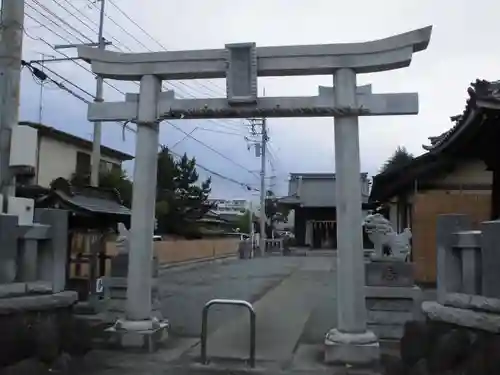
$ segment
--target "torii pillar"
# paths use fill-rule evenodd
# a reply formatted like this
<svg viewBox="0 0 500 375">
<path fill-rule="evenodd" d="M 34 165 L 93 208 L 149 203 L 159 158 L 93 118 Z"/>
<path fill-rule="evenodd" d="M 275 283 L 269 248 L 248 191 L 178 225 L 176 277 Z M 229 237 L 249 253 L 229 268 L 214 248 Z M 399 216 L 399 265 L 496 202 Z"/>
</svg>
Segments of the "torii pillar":
<svg viewBox="0 0 500 375">
<path fill-rule="evenodd" d="M 335 149 L 337 219 L 337 268 L 337 327 L 327 332 L 325 339 L 325 362 L 330 363 L 366 363 L 378 361 L 380 354 L 378 339 L 373 332 L 367 330 L 366 306 L 364 296 L 365 280 L 363 242 L 361 227 L 362 219 L 362 197 L 360 177 L 361 172 L 360 161 L 359 130 L 357 114 L 347 116 L 335 116 L 334 121 Z M 356 74 L 353 69 L 343 68 L 334 72 L 334 99 L 337 106 L 348 108 L 358 108 L 356 89 Z"/>
</svg>

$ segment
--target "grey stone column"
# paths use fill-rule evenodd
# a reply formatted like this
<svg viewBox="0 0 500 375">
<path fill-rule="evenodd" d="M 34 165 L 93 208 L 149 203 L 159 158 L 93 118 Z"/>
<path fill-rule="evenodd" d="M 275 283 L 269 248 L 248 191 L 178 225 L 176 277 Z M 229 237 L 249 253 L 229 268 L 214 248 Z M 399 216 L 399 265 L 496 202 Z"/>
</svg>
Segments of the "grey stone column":
<svg viewBox="0 0 500 375">
<path fill-rule="evenodd" d="M 481 252 L 482 294 L 487 297 L 500 298 L 500 220 L 482 222 L 480 230 L 482 231 L 481 242 Z"/>
<path fill-rule="evenodd" d="M 471 229 L 472 225 L 471 219 L 467 215 L 459 214 L 447 214 L 445 215 L 439 215 L 437 219 L 436 230 L 436 245 L 437 267 L 436 271 L 437 279 L 437 294 L 438 302 L 444 303 L 445 299 L 447 293 L 460 291 L 461 286 L 461 261 L 459 256 L 456 252 L 452 251 L 453 242 L 455 237 L 454 233 Z"/>
<path fill-rule="evenodd" d="M 20 269 L 21 277 L 22 281 L 36 281 L 38 276 L 37 274 L 38 252 L 38 239 L 23 239 L 20 250 Z"/>
<path fill-rule="evenodd" d="M 16 263 L 18 247 L 17 244 L 17 233 L 18 217 L 14 215 L 0 214 L 0 258 L 0 283 L 8 283 L 16 281 L 17 267 Z"/>
<path fill-rule="evenodd" d="M 35 220 L 42 224 L 49 225 L 49 240 L 43 241 L 39 243 L 38 264 L 38 268 L 37 273 L 41 280 L 52 282 L 53 294 L 64 291 L 66 283 L 66 270 L 68 246 L 67 234 L 68 232 L 68 211 L 55 209 L 35 209 Z"/>
<path fill-rule="evenodd" d="M 140 86 L 138 118 L 137 124 L 136 151 L 134 170 L 134 182 L 130 239 L 130 246 L 128 272 L 126 313 L 127 319 L 133 321 L 145 321 L 151 319 L 151 297 L 153 246 L 154 218 L 155 212 L 157 160 L 159 137 L 159 131 L 157 119 L 157 105 L 161 87 L 161 81 L 155 76 L 149 75 L 142 78 Z"/>
<path fill-rule="evenodd" d="M 378 342 L 374 333 L 367 330 L 367 315 L 365 303 L 365 283 L 363 241 L 361 228 L 362 218 L 362 211 L 360 157 L 358 118 L 357 114 L 348 114 L 343 116 L 335 117 L 335 145 L 336 193 L 337 211 L 337 241 L 338 245 L 337 266 L 337 297 L 338 327 L 331 330 L 327 333 L 325 340 L 325 361 L 329 363 L 357 363 L 362 364 L 377 361 L 380 355 Z M 335 72 L 334 79 L 334 98 L 336 108 L 357 111 L 356 88 L 356 72 L 350 69 L 340 69 Z"/>
</svg>

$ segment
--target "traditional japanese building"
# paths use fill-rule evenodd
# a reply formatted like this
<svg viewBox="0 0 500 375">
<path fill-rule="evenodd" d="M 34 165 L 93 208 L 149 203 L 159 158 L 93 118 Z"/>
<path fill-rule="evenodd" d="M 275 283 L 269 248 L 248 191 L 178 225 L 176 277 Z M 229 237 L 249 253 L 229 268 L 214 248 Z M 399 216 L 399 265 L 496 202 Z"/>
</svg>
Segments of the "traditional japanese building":
<svg viewBox="0 0 500 375">
<path fill-rule="evenodd" d="M 298 246 L 307 246 L 313 249 L 337 249 L 337 216 L 336 185 L 337 181 L 335 173 L 291 173 L 289 183 L 289 196 L 279 199 L 279 204 L 285 204 L 291 206 L 294 210 L 294 229 L 296 241 Z M 369 189 L 369 180 L 366 172 L 360 175 L 362 190 L 362 209 L 366 211 L 371 207 L 368 203 Z"/>
<path fill-rule="evenodd" d="M 436 283 L 436 257 L 435 234 L 437 215 L 451 213 L 461 213 L 470 215 L 476 224 L 486 220 L 500 218 L 500 149 L 497 144 L 500 139 L 500 82 L 490 82 L 477 79 L 468 90 L 469 98 L 462 114 L 452 117 L 453 126 L 446 132 L 436 137 L 429 137 L 430 145 L 423 146 L 426 152 L 405 165 L 374 176 L 370 198 L 371 202 L 385 205 L 394 228 L 400 231 L 409 226 L 413 233 L 412 243 L 413 251 L 412 256 L 416 266 L 416 279 L 423 283 Z"/>
</svg>

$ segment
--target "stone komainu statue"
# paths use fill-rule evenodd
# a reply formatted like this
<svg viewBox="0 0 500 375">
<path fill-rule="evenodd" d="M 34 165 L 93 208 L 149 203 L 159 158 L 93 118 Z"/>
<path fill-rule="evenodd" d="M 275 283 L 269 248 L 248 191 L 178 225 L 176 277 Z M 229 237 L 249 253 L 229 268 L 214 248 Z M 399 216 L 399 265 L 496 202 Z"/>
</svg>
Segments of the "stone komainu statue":
<svg viewBox="0 0 500 375">
<path fill-rule="evenodd" d="M 408 261 L 411 251 L 410 240 L 412 236 L 411 230 L 407 228 L 401 233 L 398 234 L 393 228 L 388 220 L 381 213 L 377 213 L 366 216 L 363 222 L 364 228 L 370 239 L 374 244 L 375 248 L 375 254 L 378 256 L 384 256 L 384 248 L 389 248 L 389 255 Z"/>
<path fill-rule="evenodd" d="M 120 222 L 119 224 L 118 222 L 118 235 L 116 239 L 116 244 L 117 250 L 119 254 L 128 254 L 129 252 L 130 240 L 130 236 L 129 232 L 124 224 Z"/>
</svg>

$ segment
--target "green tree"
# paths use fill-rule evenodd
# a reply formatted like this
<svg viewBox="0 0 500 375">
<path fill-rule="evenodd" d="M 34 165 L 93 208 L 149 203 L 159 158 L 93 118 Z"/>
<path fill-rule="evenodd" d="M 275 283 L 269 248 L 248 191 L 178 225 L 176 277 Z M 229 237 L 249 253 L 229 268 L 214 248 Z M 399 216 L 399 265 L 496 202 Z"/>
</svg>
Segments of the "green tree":
<svg viewBox="0 0 500 375">
<path fill-rule="evenodd" d="M 414 159 L 414 156 L 403 146 L 398 146 L 394 153 L 389 157 L 380 169 L 380 173 L 383 173 L 397 169 L 405 165 Z"/>
<path fill-rule="evenodd" d="M 195 222 L 205 215 L 211 207 L 206 201 L 211 190 L 211 182 L 210 178 L 198 184 L 199 176 L 196 170 L 196 162 L 195 158 L 189 159 L 186 154 L 179 160 L 175 160 L 166 146 L 162 146 L 158 155 L 157 184 L 157 197 L 156 195 L 157 209 L 158 229 L 160 233 L 167 233 L 181 235 L 188 237 L 198 236 L 198 226 Z"/>
<path fill-rule="evenodd" d="M 240 232 L 245 233 L 249 233 L 251 232 L 252 218 L 252 213 L 250 210 L 246 210 L 243 215 L 242 214 L 238 221 L 236 227 L 240 229 Z"/>
</svg>

